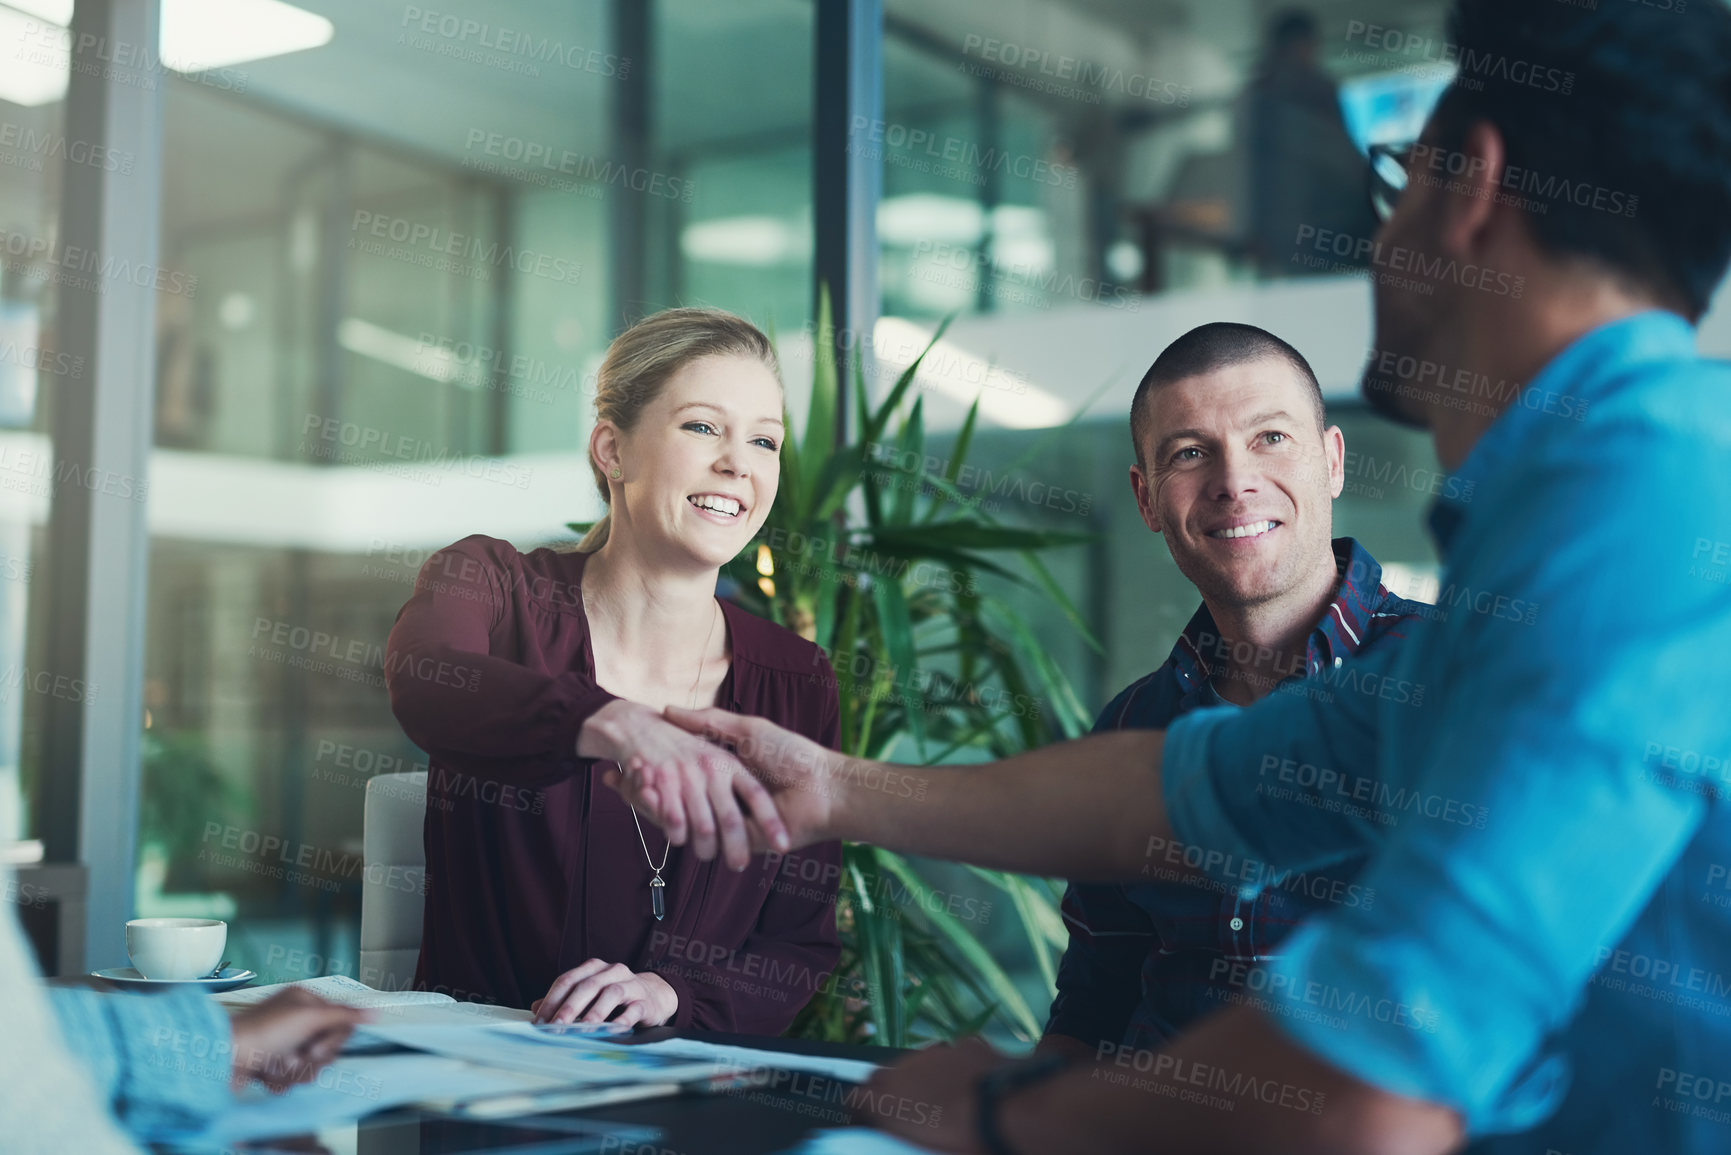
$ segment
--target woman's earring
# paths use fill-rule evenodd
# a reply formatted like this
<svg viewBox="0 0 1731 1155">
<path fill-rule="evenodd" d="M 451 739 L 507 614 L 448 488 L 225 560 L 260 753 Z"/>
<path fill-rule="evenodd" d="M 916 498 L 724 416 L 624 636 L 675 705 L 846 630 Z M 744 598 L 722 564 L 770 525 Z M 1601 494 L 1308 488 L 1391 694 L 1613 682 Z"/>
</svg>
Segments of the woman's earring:
<svg viewBox="0 0 1731 1155">
<path fill-rule="evenodd" d="M 609 475 L 612 480 L 619 480 L 622 476 L 622 472 L 617 466 L 611 469 Z"/>
</svg>

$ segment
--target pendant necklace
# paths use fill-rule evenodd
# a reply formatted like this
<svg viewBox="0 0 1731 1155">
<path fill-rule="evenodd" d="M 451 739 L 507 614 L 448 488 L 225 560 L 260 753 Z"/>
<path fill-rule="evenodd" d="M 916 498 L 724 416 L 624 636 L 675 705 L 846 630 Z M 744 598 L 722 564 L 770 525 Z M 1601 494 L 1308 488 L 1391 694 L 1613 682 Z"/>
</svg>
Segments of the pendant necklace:
<svg viewBox="0 0 1731 1155">
<path fill-rule="evenodd" d="M 666 845 L 660 865 L 656 865 L 650 856 L 637 811 L 631 805 L 631 810 L 646 860 L 653 873 L 650 883 L 651 913 L 657 921 L 664 920 L 666 913 L 666 884 L 662 877 L 671 849 L 670 838 Z M 697 702 L 697 691 L 706 661 L 708 647 L 712 640 L 716 619 L 720 616 L 719 603 L 712 600 L 716 610 L 700 656 L 698 671 L 691 690 L 690 708 L 695 709 Z"/>
</svg>

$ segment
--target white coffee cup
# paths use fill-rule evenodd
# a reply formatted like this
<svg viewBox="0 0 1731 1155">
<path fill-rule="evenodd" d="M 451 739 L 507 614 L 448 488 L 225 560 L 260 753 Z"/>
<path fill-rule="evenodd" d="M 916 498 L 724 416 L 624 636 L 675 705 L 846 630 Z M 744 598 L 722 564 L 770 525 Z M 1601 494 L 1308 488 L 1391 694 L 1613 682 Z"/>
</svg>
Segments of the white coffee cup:
<svg viewBox="0 0 1731 1155">
<path fill-rule="evenodd" d="M 125 930 L 128 954 L 136 970 L 147 980 L 188 980 L 209 976 L 223 960 L 227 931 L 226 923 L 220 920 L 189 918 L 145 918 L 128 921 Z"/>
</svg>

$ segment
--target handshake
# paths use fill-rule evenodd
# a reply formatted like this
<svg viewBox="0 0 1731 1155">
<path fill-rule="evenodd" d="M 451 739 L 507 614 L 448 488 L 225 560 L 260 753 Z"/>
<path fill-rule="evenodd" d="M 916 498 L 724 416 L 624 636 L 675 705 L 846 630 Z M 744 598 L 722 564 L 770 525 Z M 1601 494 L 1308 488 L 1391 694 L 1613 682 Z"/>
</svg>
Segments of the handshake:
<svg viewBox="0 0 1731 1155">
<path fill-rule="evenodd" d="M 1160 787 L 1163 731 L 1125 730 L 1059 743 L 1001 761 L 935 768 L 892 764 L 839 754 L 762 718 L 715 709 L 652 708 L 616 699 L 591 715 L 579 732 L 577 755 L 618 762 L 604 782 L 666 831 L 672 844 L 687 845 L 704 861 L 721 855 L 733 870 L 744 870 L 754 852 L 785 852 L 820 841 L 841 839 L 987 867 L 1091 881 L 1127 881 L 1142 876 L 1152 846 L 1173 838 Z"/>
<path fill-rule="evenodd" d="M 720 854 L 731 869 L 744 871 L 752 854 L 773 850 L 783 852 L 830 838 L 837 792 L 850 782 L 849 767 L 865 765 L 764 720 L 715 708 L 692 710 L 669 706 L 664 712 L 617 699 L 590 716 L 579 733 L 577 755 L 619 763 L 603 780 L 646 817 L 662 827 L 674 845 L 690 843 L 697 856 L 707 861 Z"/>
</svg>

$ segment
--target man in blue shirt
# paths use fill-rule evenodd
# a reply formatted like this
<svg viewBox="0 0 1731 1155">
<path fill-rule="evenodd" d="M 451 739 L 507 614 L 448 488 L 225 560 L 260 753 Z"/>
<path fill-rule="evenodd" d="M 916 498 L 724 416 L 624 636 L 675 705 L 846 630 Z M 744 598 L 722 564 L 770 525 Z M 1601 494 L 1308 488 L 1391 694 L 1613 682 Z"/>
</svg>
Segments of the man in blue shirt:
<svg viewBox="0 0 1731 1155">
<path fill-rule="evenodd" d="M 1332 538 L 1332 503 L 1344 487 L 1343 433 L 1327 423 L 1321 390 L 1306 359 L 1288 343 L 1255 326 L 1222 322 L 1194 328 L 1163 350 L 1140 383 L 1131 407 L 1132 489 L 1145 524 L 1163 538 L 1179 570 L 1198 588 L 1204 599 L 1164 664 L 1123 691 L 1101 713 L 1094 730 L 1161 729 L 1194 708 L 1256 702 L 1278 687 L 1299 692 L 1295 679 L 1320 678 L 1302 689 L 1325 701 L 1364 687 L 1331 685 L 1344 661 L 1387 635 L 1393 643 L 1428 607 L 1394 596 L 1381 583 L 1381 566 L 1356 541 Z M 1057 995 L 1040 1049 L 1094 1059 L 1121 1047 L 1158 1047 L 1202 1015 L 1238 999 L 1225 963 L 1262 961 L 1303 918 L 1332 906 L 1374 903 L 1374 894 L 1336 872 L 1298 871 L 1267 880 L 1254 892 L 1221 883 L 1199 886 L 1173 869 L 1128 885 L 1071 884 L 1061 907 L 1071 938 L 1057 974 Z M 1414 703 L 1414 688 L 1390 684 L 1390 693 Z"/>
<path fill-rule="evenodd" d="M 842 837 L 1012 869 L 1122 882 L 1152 860 L 1228 880 L 1372 853 L 1360 882 L 1378 891 L 1373 908 L 1336 908 L 1299 929 L 1276 962 L 1226 975 L 1245 995 L 1162 1050 L 1057 1073 L 1009 1066 L 980 1042 L 933 1049 L 879 1074 L 874 1103 L 915 1100 L 945 1108 L 937 1128 L 882 1122 L 954 1151 L 1197 1151 L 1435 1152 L 1720 1153 L 1731 1140 L 1731 908 L 1721 904 L 1731 853 L 1731 582 L 1717 559 L 1731 538 L 1731 368 L 1699 358 L 1692 332 L 1731 261 L 1731 12 L 1723 3 L 1562 5 L 1551 0 L 1456 0 L 1451 31 L 1459 73 L 1404 165 L 1412 177 L 1370 248 L 1378 338 L 1364 384 L 1376 405 L 1429 427 L 1442 462 L 1474 497 L 1437 500 L 1428 521 L 1445 560 L 1439 620 L 1422 623 L 1404 645 L 1347 664 L 1428 687 L 1422 709 L 1354 694 L 1326 707 L 1282 693 L 1240 711 L 1195 711 L 1166 731 L 1102 734 L 986 766 L 916 771 L 912 798 L 883 790 L 873 766 L 822 751 L 755 718 L 669 712 L 730 739 L 772 789 L 778 815 L 754 813 L 759 837 L 777 844 Z M 635 767 L 627 793 L 667 820 L 677 797 L 664 767 Z M 1358 240 L 1314 237 L 1323 253 Z"/>
</svg>

